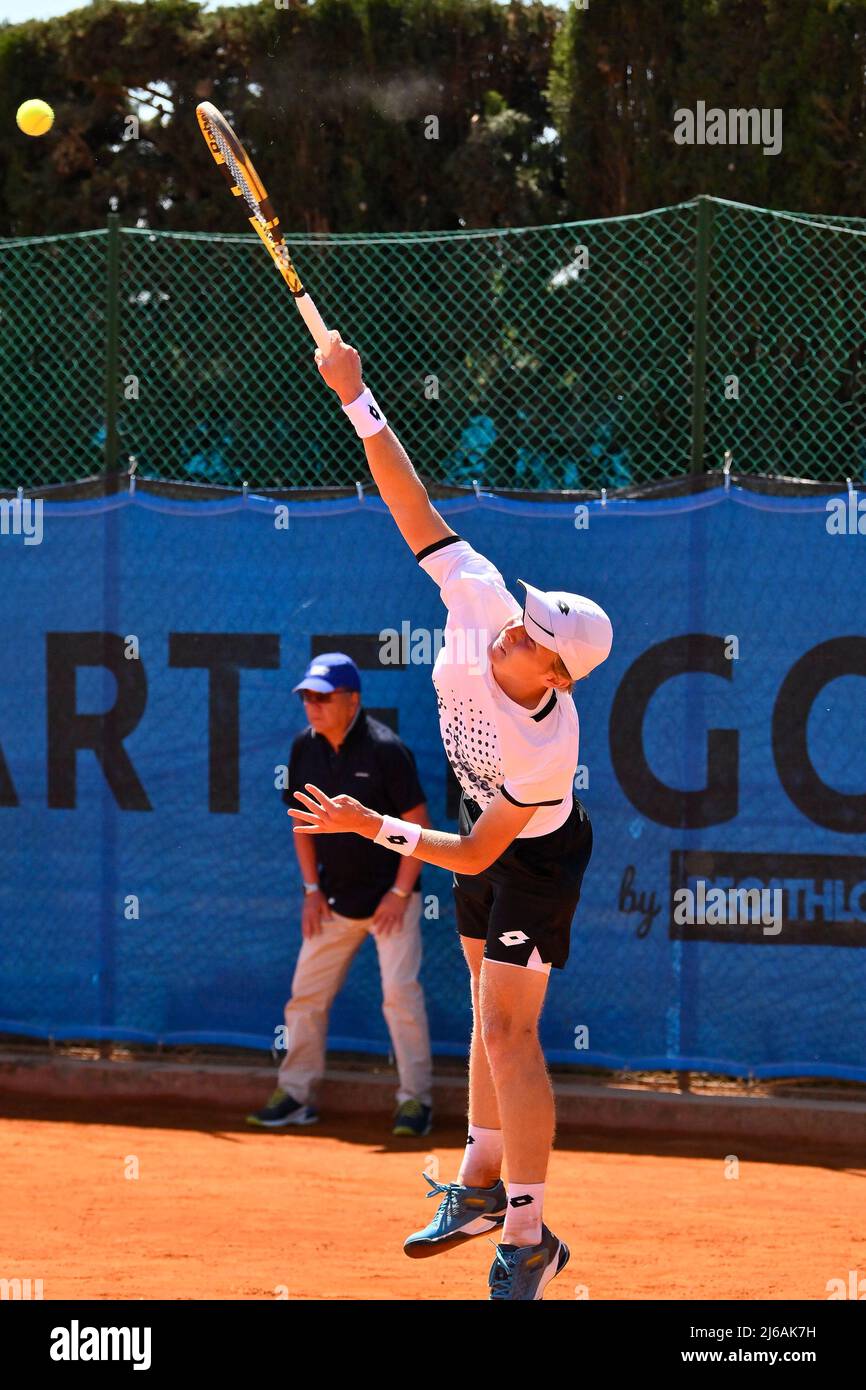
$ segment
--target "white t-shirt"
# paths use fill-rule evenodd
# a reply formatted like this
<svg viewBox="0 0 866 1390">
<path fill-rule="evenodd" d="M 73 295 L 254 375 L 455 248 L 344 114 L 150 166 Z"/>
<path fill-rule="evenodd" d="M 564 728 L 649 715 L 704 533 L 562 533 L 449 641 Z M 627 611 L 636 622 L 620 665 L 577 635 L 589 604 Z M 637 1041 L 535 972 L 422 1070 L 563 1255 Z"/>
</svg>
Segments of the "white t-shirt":
<svg viewBox="0 0 866 1390">
<path fill-rule="evenodd" d="M 448 539 L 420 557 L 420 565 L 437 583 L 448 613 L 443 646 L 436 660 L 432 678 L 437 695 L 441 734 L 448 759 L 465 794 L 484 810 L 499 789 L 513 803 L 539 807 L 517 838 L 536 838 L 558 829 L 570 815 L 579 743 L 578 717 L 571 695 L 550 690 L 534 709 L 527 709 L 510 699 L 495 682 L 487 648 L 507 622 L 522 615 L 522 607 L 506 588 L 504 580 L 493 564 L 460 538 Z"/>
</svg>

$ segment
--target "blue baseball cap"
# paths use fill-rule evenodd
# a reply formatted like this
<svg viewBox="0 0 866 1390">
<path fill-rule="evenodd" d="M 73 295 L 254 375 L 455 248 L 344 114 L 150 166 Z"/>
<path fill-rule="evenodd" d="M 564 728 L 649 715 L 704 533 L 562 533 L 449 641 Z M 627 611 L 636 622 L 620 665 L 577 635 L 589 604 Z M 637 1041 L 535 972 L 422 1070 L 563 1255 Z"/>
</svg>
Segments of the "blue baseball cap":
<svg viewBox="0 0 866 1390">
<path fill-rule="evenodd" d="M 306 689 L 321 693 L 330 693 L 337 689 L 360 692 L 361 684 L 358 669 L 353 660 L 344 653 L 332 652 L 316 656 L 309 664 L 301 681 L 293 689 L 293 693 Z"/>
</svg>

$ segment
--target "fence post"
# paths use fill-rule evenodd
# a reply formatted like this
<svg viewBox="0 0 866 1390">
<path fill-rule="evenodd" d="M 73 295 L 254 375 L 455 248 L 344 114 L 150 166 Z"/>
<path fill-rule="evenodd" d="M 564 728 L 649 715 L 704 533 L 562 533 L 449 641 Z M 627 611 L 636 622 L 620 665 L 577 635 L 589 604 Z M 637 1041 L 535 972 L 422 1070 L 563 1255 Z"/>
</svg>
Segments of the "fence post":
<svg viewBox="0 0 866 1390">
<path fill-rule="evenodd" d="M 694 345 L 693 351 L 692 459 L 691 473 L 704 473 L 705 411 L 708 307 L 710 253 L 713 227 L 713 200 L 707 195 L 699 195 L 697 199 L 697 226 Z"/>
<path fill-rule="evenodd" d="M 119 307 L 120 219 L 117 213 L 109 212 L 107 219 L 108 240 L 107 245 L 107 324 L 105 402 L 105 417 L 106 431 L 104 453 L 104 469 L 106 476 L 117 475 L 119 449 L 118 428 L 118 401 Z"/>
</svg>

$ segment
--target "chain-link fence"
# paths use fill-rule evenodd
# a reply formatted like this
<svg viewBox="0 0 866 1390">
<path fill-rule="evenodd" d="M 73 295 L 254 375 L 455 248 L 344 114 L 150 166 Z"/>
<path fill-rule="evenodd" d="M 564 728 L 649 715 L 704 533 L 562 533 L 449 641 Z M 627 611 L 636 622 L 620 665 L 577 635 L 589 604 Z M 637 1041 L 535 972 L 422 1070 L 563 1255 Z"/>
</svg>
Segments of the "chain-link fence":
<svg viewBox="0 0 866 1390">
<path fill-rule="evenodd" d="M 326 320 L 363 351 L 366 375 L 423 477 L 434 484 L 527 490 L 620 488 L 720 467 L 729 452 L 735 473 L 810 477 L 833 482 L 866 477 L 864 286 L 866 282 L 866 221 L 789 215 L 701 197 L 671 208 L 634 216 L 519 230 L 377 235 L 291 235 L 288 239 L 300 270 Z M 258 238 L 120 228 L 114 218 L 103 232 L 0 242 L 0 399 L 4 423 L 0 486 L 37 487 L 136 466 L 140 476 L 231 486 L 290 488 L 352 486 L 365 472 L 356 439 L 312 367 L 312 343 Z"/>
<path fill-rule="evenodd" d="M 705 460 L 710 468 L 730 449 L 737 472 L 843 482 L 847 478 L 866 481 L 866 219 L 824 219 L 764 211 L 747 206 L 706 201 L 710 263 L 707 324 Z"/>
</svg>

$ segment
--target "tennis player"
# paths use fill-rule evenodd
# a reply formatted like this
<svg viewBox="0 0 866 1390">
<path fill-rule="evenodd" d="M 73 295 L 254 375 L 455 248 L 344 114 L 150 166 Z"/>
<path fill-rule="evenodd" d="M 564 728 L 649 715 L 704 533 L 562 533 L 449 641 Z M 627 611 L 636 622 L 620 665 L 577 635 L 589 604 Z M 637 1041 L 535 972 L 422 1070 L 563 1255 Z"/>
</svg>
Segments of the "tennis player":
<svg viewBox="0 0 866 1390">
<path fill-rule="evenodd" d="M 570 928 L 592 846 L 591 822 L 573 791 L 580 733 L 571 688 L 608 657 L 612 640 L 611 620 L 594 601 L 573 593 L 543 591 L 523 581 L 523 605 L 512 596 L 494 565 L 453 532 L 436 509 L 362 377 L 359 353 L 334 334 L 327 358 L 316 352 L 317 367 L 362 438 L 372 476 L 399 529 L 423 569 L 435 580 L 448 611 L 445 640 L 433 670 L 444 747 L 462 789 L 458 836 L 378 814 L 346 794 L 330 798 L 311 784 L 296 795 L 306 810 L 291 810 L 297 834 L 356 833 L 396 851 L 453 871 L 457 926 L 471 976 L 473 1023 L 469 1068 L 469 1133 L 457 1182 L 441 1185 L 428 1178 L 431 1196 L 442 1194 L 437 1214 L 427 1227 L 409 1236 L 403 1248 L 410 1257 L 427 1257 L 504 1226 L 488 1280 L 491 1299 L 538 1300 L 569 1259 L 568 1247 L 543 1224 L 545 1181 L 555 1122 L 553 1094 L 537 1030 L 551 968 L 563 968 L 568 957 Z M 509 1183 L 500 1179 L 503 1156 Z"/>
</svg>

